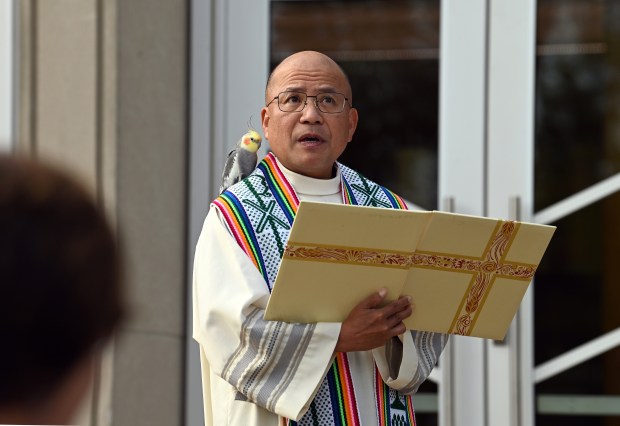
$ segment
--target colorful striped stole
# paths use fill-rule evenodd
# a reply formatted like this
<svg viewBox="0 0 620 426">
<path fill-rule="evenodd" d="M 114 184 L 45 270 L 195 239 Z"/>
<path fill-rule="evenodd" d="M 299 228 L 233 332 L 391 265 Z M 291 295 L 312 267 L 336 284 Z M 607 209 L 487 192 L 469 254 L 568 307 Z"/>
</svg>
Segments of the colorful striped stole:
<svg viewBox="0 0 620 426">
<path fill-rule="evenodd" d="M 378 370 L 376 370 L 374 380 L 378 413 L 378 426 L 416 426 L 413 403 L 411 395 L 402 395 L 395 390 L 388 387 L 384 382 Z"/>
<path fill-rule="evenodd" d="M 263 276 L 266 277 L 266 269 L 256 236 L 251 227 L 250 220 L 241 205 L 241 201 L 231 193 L 226 191 L 218 198 L 212 202 L 218 208 L 225 218 L 228 228 L 234 237 L 238 244 L 248 256 Z"/>
<path fill-rule="evenodd" d="M 212 203 L 220 212 L 237 243 L 251 260 L 263 276 L 270 291 L 272 287 L 291 227 L 299 205 L 299 200 L 294 189 L 287 180 L 278 165 L 273 154 L 269 153 L 259 164 L 254 172 L 244 180 L 229 188 Z M 360 426 L 361 422 L 347 353 L 337 353 L 316 397 L 305 416 L 298 422 L 282 418 L 282 425 L 295 426 L 313 425 L 326 426 L 325 419 L 329 418 L 334 426 Z M 398 195 L 371 181 L 344 165 L 338 164 L 341 174 L 341 190 L 344 203 L 387 208 L 406 209 L 406 204 Z M 411 396 L 404 396 L 386 386 L 375 367 L 375 381 L 378 425 L 415 426 Z M 331 404 L 331 413 L 325 413 L 316 403 L 318 398 L 323 398 Z M 400 405 L 410 408 L 406 417 L 402 416 Z"/>
</svg>

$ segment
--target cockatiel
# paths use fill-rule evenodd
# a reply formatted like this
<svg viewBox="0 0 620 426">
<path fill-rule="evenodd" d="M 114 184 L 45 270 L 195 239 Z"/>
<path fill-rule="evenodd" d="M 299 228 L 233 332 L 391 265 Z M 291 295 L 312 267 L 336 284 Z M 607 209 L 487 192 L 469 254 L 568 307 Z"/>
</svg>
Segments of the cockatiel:
<svg viewBox="0 0 620 426">
<path fill-rule="evenodd" d="M 257 162 L 257 152 L 260 147 L 262 139 L 258 132 L 250 130 L 242 136 L 234 150 L 229 153 L 225 165 L 222 177 L 222 182 L 220 188 L 220 194 L 230 186 L 240 181 L 249 175 L 255 169 Z"/>
</svg>

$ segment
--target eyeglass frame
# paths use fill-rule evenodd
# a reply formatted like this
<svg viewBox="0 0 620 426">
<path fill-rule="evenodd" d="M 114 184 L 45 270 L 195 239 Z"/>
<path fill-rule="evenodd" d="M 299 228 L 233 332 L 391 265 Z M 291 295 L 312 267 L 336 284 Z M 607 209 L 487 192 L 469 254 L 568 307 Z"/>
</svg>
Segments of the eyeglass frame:
<svg viewBox="0 0 620 426">
<path fill-rule="evenodd" d="M 323 113 L 328 114 L 339 114 L 343 112 L 347 103 L 352 109 L 352 105 L 349 100 L 344 94 L 337 92 L 326 92 L 320 93 L 316 95 L 307 95 L 306 93 L 298 91 L 283 91 L 278 93 L 270 102 L 266 104 L 266 108 L 267 107 L 277 100 L 277 105 L 279 110 L 286 113 L 301 112 L 304 110 L 308 102 L 308 98 L 314 98 L 314 103 L 317 110 Z M 306 98 L 303 104 L 303 106 L 300 110 L 286 111 L 282 110 L 279 101 L 279 97 L 284 93 L 292 93 L 303 94 Z M 342 105 L 342 109 L 337 112 L 330 112 L 324 111 L 319 107 L 318 100 L 318 96 L 324 95 L 328 95 L 331 94 L 335 94 L 340 95 L 344 97 L 344 101 Z"/>
</svg>

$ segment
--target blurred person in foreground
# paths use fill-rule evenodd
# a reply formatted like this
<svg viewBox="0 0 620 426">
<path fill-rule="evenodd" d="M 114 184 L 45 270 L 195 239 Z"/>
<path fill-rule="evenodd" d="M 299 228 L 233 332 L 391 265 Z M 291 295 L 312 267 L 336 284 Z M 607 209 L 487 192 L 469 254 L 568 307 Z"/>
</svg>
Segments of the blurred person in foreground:
<svg viewBox="0 0 620 426">
<path fill-rule="evenodd" d="M 100 350 L 122 318 L 124 310 L 121 295 L 121 262 L 114 234 L 104 216 L 88 192 L 69 175 L 44 163 L 4 154 L 0 156 L 0 342 L 0 424 L 68 424 L 89 389 Z"/>
<path fill-rule="evenodd" d="M 264 107 L 261 112 L 263 132 L 272 150 L 249 177 L 227 189 L 212 204 L 197 245 L 194 266 L 194 337 L 200 344 L 206 424 L 218 426 L 337 425 L 384 425 L 413 426 L 415 422 L 412 396 L 430 373 L 446 343 L 447 335 L 407 330 L 402 321 L 414 313 L 410 298 L 404 297 L 385 304 L 385 289 L 372 294 L 353 309 L 343 323 L 293 324 L 262 319 L 296 210 L 300 200 L 353 204 L 400 209 L 407 207 L 400 197 L 337 161 L 352 139 L 358 120 L 357 110 L 352 106 L 352 91 L 346 74 L 332 59 L 318 52 L 306 51 L 291 55 L 275 68 L 267 82 Z"/>
</svg>

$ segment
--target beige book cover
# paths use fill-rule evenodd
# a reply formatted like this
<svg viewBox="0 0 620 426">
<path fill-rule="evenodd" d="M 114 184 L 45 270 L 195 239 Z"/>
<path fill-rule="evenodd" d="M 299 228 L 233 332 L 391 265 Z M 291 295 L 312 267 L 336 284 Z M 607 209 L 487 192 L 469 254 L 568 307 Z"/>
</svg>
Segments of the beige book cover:
<svg viewBox="0 0 620 426">
<path fill-rule="evenodd" d="M 395 300 L 402 295 L 410 295 L 415 305 L 415 313 L 404 322 L 410 329 L 498 339 L 503 339 L 555 230 L 552 226 L 435 211 L 409 211 L 302 201 L 297 213 L 266 310 L 265 319 L 304 323 L 325 322 L 341 322 L 359 302 L 383 286 L 389 291 L 385 301 Z"/>
</svg>

